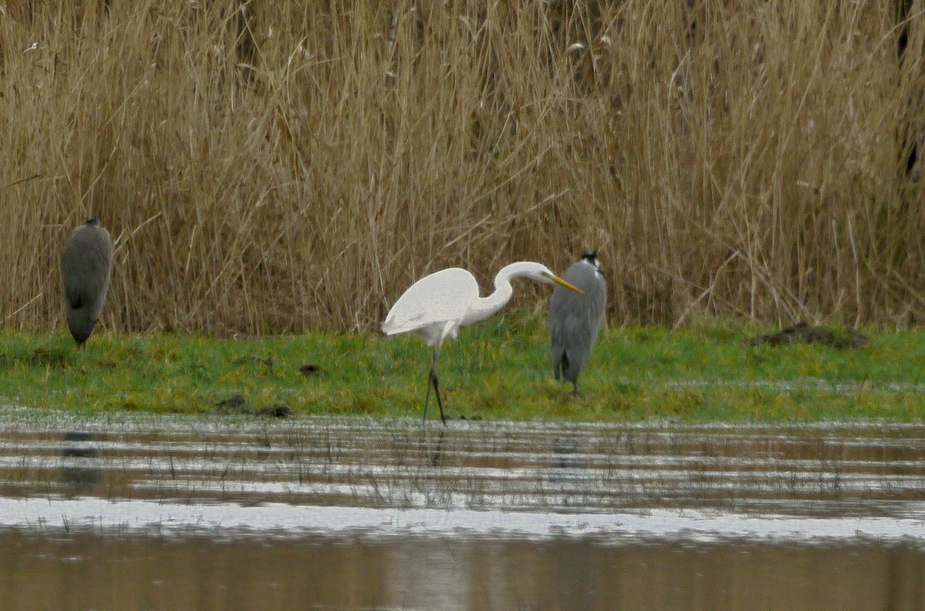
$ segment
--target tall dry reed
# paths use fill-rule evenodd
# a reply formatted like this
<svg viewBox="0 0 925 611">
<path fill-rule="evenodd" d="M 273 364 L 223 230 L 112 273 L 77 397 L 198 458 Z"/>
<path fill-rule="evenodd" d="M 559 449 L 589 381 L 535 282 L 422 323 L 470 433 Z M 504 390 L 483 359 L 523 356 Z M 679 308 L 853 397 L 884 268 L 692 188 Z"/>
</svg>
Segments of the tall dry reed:
<svg viewBox="0 0 925 611">
<path fill-rule="evenodd" d="M 102 324 L 117 330 L 175 329 L 223 334 L 375 328 L 389 306 L 415 278 L 455 264 L 473 270 L 487 292 L 492 275 L 509 260 L 537 260 L 561 270 L 585 249 L 599 248 L 610 278 L 611 320 L 678 324 L 709 316 L 741 316 L 772 323 L 804 319 L 849 323 L 919 324 L 925 316 L 925 206 L 918 162 L 911 163 L 925 120 L 925 25 L 920 1 L 808 2 L 804 0 L 702 2 L 470 0 L 439 2 L 382 1 L 116 2 L 65 0 L 55 3 L 13 3 L 0 12 L 0 185 L 4 216 L 0 228 L 0 319 L 5 327 L 44 329 L 62 324 L 59 254 L 68 234 L 86 215 L 98 215 L 117 241 L 114 280 Z M 516 297 L 522 305 L 549 291 L 524 284 Z"/>
</svg>

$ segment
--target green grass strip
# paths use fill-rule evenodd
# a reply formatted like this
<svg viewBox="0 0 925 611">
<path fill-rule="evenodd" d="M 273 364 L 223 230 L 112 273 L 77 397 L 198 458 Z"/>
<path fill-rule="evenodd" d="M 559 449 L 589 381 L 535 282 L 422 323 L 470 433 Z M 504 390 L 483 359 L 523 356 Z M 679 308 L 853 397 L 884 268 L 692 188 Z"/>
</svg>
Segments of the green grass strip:
<svg viewBox="0 0 925 611">
<path fill-rule="evenodd" d="M 543 317 L 515 311 L 462 331 L 460 338 L 444 345 L 439 374 L 449 417 L 527 420 L 631 421 L 645 419 L 684 421 L 772 422 L 865 419 L 912 421 L 925 418 L 925 331 L 868 332 L 872 341 L 863 349 L 838 349 L 822 345 L 749 346 L 746 340 L 763 329 L 736 323 L 717 323 L 673 331 L 648 326 L 605 329 L 581 378 L 582 398 L 569 398 L 570 385 L 553 381 Z M 431 352 L 417 337 L 319 333 L 237 340 L 163 334 L 124 335 L 94 334 L 83 350 L 77 350 L 65 332 L 41 335 L 0 331 L 0 396 L 5 403 L 86 413 L 126 410 L 159 413 L 212 413 L 218 402 L 240 393 L 253 410 L 285 404 L 297 414 L 421 415 Z M 438 417 L 432 398 L 430 417 Z"/>
</svg>

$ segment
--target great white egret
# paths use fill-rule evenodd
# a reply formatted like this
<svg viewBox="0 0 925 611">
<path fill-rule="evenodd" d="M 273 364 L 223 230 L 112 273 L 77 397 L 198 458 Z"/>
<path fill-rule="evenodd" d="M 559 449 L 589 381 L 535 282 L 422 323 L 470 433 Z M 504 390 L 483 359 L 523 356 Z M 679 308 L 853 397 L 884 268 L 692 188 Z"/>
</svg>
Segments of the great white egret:
<svg viewBox="0 0 925 611">
<path fill-rule="evenodd" d="M 494 280 L 495 291 L 487 297 L 480 297 L 478 284 L 474 276 L 466 270 L 458 268 L 445 269 L 426 276 L 415 283 L 403 294 L 390 310 L 382 327 L 382 332 L 389 336 L 409 332 L 416 332 L 434 351 L 424 408 L 424 419 L 432 385 L 440 410 L 441 419 L 446 425 L 437 371 L 437 364 L 442 344 L 448 338 L 456 338 L 460 327 L 472 324 L 485 319 L 502 309 L 512 297 L 511 279 L 521 277 L 548 284 L 555 284 L 581 294 L 580 289 L 560 278 L 543 265 L 531 262 L 517 262 L 506 266 L 499 271 Z"/>
<path fill-rule="evenodd" d="M 111 280 L 112 262 L 112 245 L 110 235 L 100 224 L 97 218 L 89 218 L 74 231 L 66 243 L 62 258 L 62 273 L 67 321 L 71 333 L 80 348 L 92 332 L 101 312 Z"/>
<path fill-rule="evenodd" d="M 562 275 L 563 279 L 582 290 L 584 294 L 578 295 L 556 288 L 551 299 L 549 318 L 549 326 L 552 354 L 552 364 L 556 380 L 563 378 L 573 383 L 573 396 L 578 396 L 578 378 L 595 342 L 604 318 L 606 306 L 606 285 L 595 251 L 583 255 L 580 260 L 569 267 Z"/>
</svg>

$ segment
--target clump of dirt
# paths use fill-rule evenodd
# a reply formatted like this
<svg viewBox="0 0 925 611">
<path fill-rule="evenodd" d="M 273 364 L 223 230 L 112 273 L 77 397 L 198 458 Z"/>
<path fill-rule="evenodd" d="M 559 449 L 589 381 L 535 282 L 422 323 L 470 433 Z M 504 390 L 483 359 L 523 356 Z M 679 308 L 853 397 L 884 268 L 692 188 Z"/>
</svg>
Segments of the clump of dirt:
<svg viewBox="0 0 925 611">
<path fill-rule="evenodd" d="M 293 415 L 293 411 L 288 405 L 282 404 L 275 404 L 272 406 L 255 410 L 253 414 L 260 417 L 277 418 L 288 418 Z"/>
<path fill-rule="evenodd" d="M 302 375 L 309 376 L 315 376 L 324 373 L 324 370 L 319 366 L 315 364 L 306 364 L 299 367 L 299 371 Z"/>
<path fill-rule="evenodd" d="M 762 345 L 769 345 L 774 346 L 793 343 L 817 343 L 830 346 L 837 349 L 861 349 L 869 343 L 869 337 L 849 328 L 843 336 L 823 328 L 802 322 L 788 327 L 777 333 L 758 336 L 750 339 L 748 344 L 753 346 Z"/>
<path fill-rule="evenodd" d="M 246 402 L 243 396 L 239 394 L 236 394 L 229 398 L 216 403 L 217 412 L 228 413 L 242 412 L 245 408 Z"/>
<path fill-rule="evenodd" d="M 216 403 L 216 408 L 215 413 L 223 415 L 238 414 L 243 414 L 269 418 L 288 418 L 293 416 L 293 412 L 291 408 L 284 404 L 275 404 L 271 407 L 259 408 L 254 408 L 248 405 L 242 395 L 237 394 L 229 398 Z"/>
</svg>

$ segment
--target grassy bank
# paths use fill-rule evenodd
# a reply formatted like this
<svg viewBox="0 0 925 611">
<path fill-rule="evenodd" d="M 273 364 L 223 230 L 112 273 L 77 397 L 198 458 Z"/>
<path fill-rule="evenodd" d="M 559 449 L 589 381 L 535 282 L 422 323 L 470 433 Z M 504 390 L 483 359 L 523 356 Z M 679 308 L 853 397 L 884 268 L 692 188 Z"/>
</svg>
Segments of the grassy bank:
<svg viewBox="0 0 925 611">
<path fill-rule="evenodd" d="M 674 324 L 706 316 L 749 318 L 767 323 L 808 319 L 853 324 L 916 325 L 925 319 L 924 182 L 911 154 L 925 126 L 922 10 L 904 0 L 860 2 L 645 2 L 630 0 L 484 2 L 344 1 L 110 2 L 7 3 L 0 17 L 0 194 L 5 218 L 0 227 L 0 326 L 27 331 L 47 331 L 60 321 L 59 257 L 64 240 L 85 215 L 98 214 L 115 239 L 115 274 L 103 324 L 121 333 L 157 331 L 229 335 L 373 330 L 400 293 L 424 273 L 453 265 L 470 268 L 485 286 L 503 263 L 534 259 L 561 271 L 585 249 L 599 247 L 610 276 L 611 321 Z M 521 305 L 544 293 L 528 285 L 518 290 Z"/>
<path fill-rule="evenodd" d="M 447 345 L 441 358 L 441 378 L 449 417 L 496 419 L 566 419 L 602 421 L 660 418 L 685 420 L 769 421 L 880 418 L 904 421 L 925 418 L 925 393 L 920 385 L 925 373 L 925 332 L 875 333 L 862 349 L 837 349 L 823 345 L 749 346 L 745 340 L 759 332 L 755 327 L 732 325 L 715 325 L 674 332 L 650 327 L 613 328 L 604 333 L 581 380 L 582 398 L 568 398 L 569 386 L 553 382 L 542 318 L 520 313 L 498 317 L 479 327 L 464 330 L 460 340 Z M 40 335 L 9 332 L 0 333 L 0 395 L 9 403 L 80 411 L 143 410 L 154 412 L 207 413 L 222 411 L 215 404 L 240 393 L 250 410 L 260 410 L 284 403 L 297 414 L 420 415 L 431 352 L 415 337 L 386 338 L 363 334 L 330 334 L 223 340 L 163 334 L 93 335 L 85 350 L 78 351 L 64 334 Z M 430 417 L 438 415 L 432 403 Z"/>
</svg>

